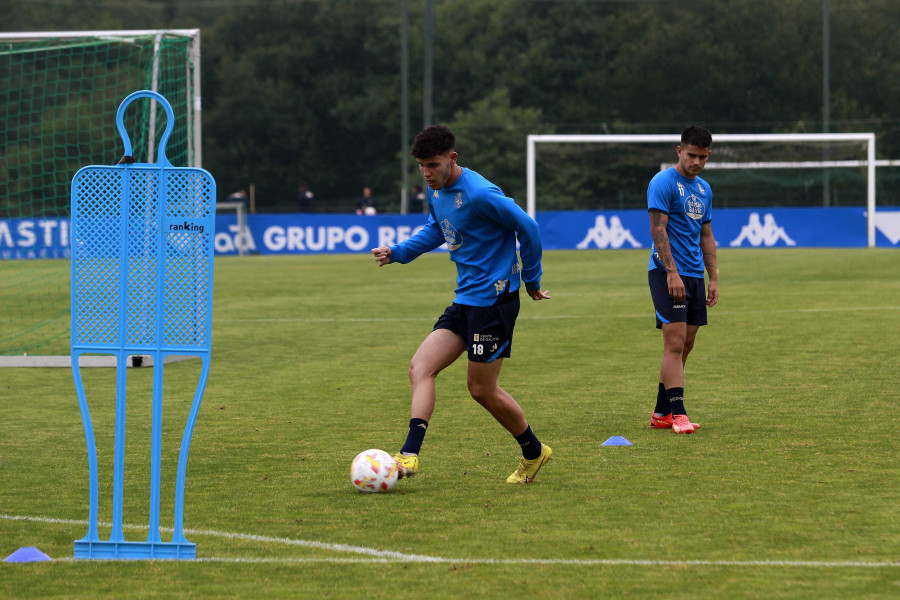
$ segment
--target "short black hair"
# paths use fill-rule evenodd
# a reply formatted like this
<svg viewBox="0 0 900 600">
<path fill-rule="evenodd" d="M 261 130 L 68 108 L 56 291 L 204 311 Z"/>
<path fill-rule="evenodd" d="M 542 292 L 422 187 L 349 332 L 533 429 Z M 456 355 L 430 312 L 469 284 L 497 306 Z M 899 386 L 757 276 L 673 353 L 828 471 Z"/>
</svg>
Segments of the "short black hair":
<svg viewBox="0 0 900 600">
<path fill-rule="evenodd" d="M 449 128 L 443 125 L 433 125 L 421 131 L 415 138 L 410 150 L 410 154 L 415 158 L 424 159 L 434 156 L 441 155 L 453 150 L 455 146 L 455 136 Z"/>
<path fill-rule="evenodd" d="M 712 141 L 712 137 L 709 131 L 701 126 L 691 125 L 684 129 L 681 134 L 681 146 L 693 145 L 702 148 L 707 148 L 711 146 Z"/>
</svg>

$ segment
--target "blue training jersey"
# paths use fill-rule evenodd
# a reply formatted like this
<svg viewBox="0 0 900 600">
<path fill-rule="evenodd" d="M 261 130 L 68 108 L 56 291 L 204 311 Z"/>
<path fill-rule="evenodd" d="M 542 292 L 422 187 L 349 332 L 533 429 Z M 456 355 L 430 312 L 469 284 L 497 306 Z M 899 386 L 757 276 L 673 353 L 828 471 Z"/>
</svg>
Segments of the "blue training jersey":
<svg viewBox="0 0 900 600">
<path fill-rule="evenodd" d="M 694 277 L 704 277 L 704 267 L 700 239 L 702 225 L 711 221 L 712 200 L 713 196 L 709 183 L 699 177 L 688 178 L 680 174 L 674 166 L 656 174 L 649 183 L 647 194 L 648 200 L 648 209 L 663 212 L 668 215 L 667 232 L 674 261 L 678 269 L 679 274 Z M 653 244 L 648 270 L 664 267 Z"/>
<path fill-rule="evenodd" d="M 460 177 L 450 186 L 437 190 L 428 189 L 429 215 L 425 227 L 407 240 L 391 247 L 391 262 L 407 263 L 445 243 L 449 248 L 451 260 L 457 265 L 457 287 L 454 302 L 472 306 L 491 306 L 500 294 L 520 289 L 520 280 L 524 280 L 527 289 L 540 289 L 542 249 L 538 224 L 498 187 L 470 169 L 463 168 Z M 522 263 L 520 268 L 516 247 L 518 238 Z"/>
</svg>

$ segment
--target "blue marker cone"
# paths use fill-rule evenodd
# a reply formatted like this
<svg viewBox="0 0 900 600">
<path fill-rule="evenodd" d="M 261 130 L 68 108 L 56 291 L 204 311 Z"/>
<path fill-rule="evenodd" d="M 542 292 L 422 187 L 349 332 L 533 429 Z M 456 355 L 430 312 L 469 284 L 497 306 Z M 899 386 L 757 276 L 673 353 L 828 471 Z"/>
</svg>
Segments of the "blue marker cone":
<svg viewBox="0 0 900 600">
<path fill-rule="evenodd" d="M 630 441 L 625 438 L 621 436 L 613 436 L 601 444 L 604 446 L 629 446 L 633 445 Z"/>
<path fill-rule="evenodd" d="M 35 547 L 24 547 L 17 550 L 7 557 L 4 562 L 20 563 L 44 561 L 52 560 L 52 558 Z"/>
</svg>

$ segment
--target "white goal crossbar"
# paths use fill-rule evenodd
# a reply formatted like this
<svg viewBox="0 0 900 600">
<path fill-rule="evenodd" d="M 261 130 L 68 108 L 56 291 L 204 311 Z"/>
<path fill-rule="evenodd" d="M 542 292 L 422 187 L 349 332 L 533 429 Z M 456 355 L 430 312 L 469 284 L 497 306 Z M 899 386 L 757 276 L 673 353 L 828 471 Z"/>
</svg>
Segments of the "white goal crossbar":
<svg viewBox="0 0 900 600">
<path fill-rule="evenodd" d="M 875 215 L 876 179 L 875 170 L 877 166 L 897 166 L 898 161 L 877 161 L 875 157 L 875 133 L 812 133 L 810 134 L 721 134 L 713 136 L 713 144 L 720 142 L 740 143 L 765 142 L 865 142 L 867 151 L 866 160 L 850 161 L 805 161 L 805 164 L 793 163 L 748 162 L 744 163 L 718 163 L 711 161 L 706 164 L 705 169 L 772 168 L 776 165 L 785 165 L 779 168 L 801 168 L 848 167 L 866 166 L 867 176 L 867 230 L 869 247 L 875 247 Z M 527 212 L 534 218 L 536 211 L 536 145 L 540 143 L 599 143 L 603 144 L 622 143 L 672 143 L 677 145 L 680 141 L 680 134 L 641 135 L 573 134 L 547 134 L 545 135 L 528 135 L 527 140 Z"/>
</svg>

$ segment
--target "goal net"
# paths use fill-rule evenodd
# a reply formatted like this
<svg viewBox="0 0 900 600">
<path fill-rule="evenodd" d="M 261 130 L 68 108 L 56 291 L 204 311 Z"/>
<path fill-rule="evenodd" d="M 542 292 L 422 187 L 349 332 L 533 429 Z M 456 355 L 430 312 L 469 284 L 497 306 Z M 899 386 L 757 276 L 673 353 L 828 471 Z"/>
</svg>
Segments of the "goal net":
<svg viewBox="0 0 900 600">
<path fill-rule="evenodd" d="M 867 209 L 869 246 L 874 246 L 875 235 L 874 222 L 876 187 L 876 166 L 887 166 L 897 161 L 875 161 L 875 135 L 871 133 L 829 134 L 713 134 L 713 152 L 704 170 L 704 178 L 714 178 L 716 205 L 721 208 L 829 206 L 861 206 Z M 674 149 L 680 141 L 680 135 L 529 135 L 527 148 L 528 212 L 534 216 L 536 210 L 607 210 L 646 209 L 646 191 L 650 178 L 661 169 L 673 165 L 678 160 Z"/>
<path fill-rule="evenodd" d="M 70 188 L 73 175 L 84 165 L 114 165 L 123 153 L 122 142 L 115 125 L 116 110 L 127 94 L 145 88 L 164 94 L 175 110 L 176 122 L 165 152 L 172 165 L 201 167 L 199 71 L 200 43 L 199 30 L 169 30 L 165 31 L 113 31 L 0 34 L 0 166 L 0 338 L 0 356 L 68 354 L 70 318 L 69 230 Z M 164 111 L 153 102 L 136 103 L 124 117 L 137 162 L 154 162 L 157 143 L 166 126 Z"/>
</svg>

